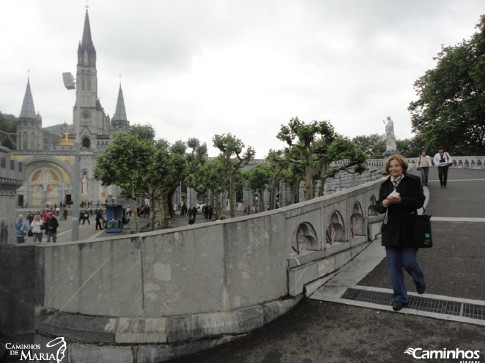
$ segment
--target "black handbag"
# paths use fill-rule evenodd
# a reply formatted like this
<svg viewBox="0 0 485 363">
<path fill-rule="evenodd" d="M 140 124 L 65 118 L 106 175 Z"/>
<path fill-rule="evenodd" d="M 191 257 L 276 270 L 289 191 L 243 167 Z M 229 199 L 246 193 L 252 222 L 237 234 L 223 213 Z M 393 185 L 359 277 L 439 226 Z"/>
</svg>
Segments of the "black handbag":
<svg viewBox="0 0 485 363">
<path fill-rule="evenodd" d="M 431 215 L 423 214 L 422 215 L 414 214 L 413 217 L 413 234 L 415 247 L 420 248 L 430 248 L 433 246 L 432 237 L 431 223 L 430 218 L 431 220 Z"/>
<path fill-rule="evenodd" d="M 33 235 L 33 233 L 31 229 L 29 229 L 27 235 L 30 237 L 34 236 Z"/>
</svg>

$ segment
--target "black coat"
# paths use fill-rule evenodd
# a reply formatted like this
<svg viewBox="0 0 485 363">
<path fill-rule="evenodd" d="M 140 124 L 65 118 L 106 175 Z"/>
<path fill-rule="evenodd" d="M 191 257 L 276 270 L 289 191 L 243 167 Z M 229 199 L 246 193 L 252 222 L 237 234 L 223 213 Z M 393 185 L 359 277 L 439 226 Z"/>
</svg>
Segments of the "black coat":
<svg viewBox="0 0 485 363">
<path fill-rule="evenodd" d="M 375 208 L 381 213 L 385 213 L 388 208 L 387 224 L 383 224 L 382 235 L 382 246 L 413 246 L 412 229 L 412 223 L 413 215 L 417 210 L 423 206 L 425 198 L 421 184 L 420 178 L 416 176 L 408 174 L 404 174 L 404 176 L 398 185 L 397 190 L 400 194 L 401 200 L 401 204 L 392 204 L 387 208 L 383 207 L 382 203 L 393 190 L 393 185 L 390 177 L 380 185 L 379 199 Z"/>
</svg>

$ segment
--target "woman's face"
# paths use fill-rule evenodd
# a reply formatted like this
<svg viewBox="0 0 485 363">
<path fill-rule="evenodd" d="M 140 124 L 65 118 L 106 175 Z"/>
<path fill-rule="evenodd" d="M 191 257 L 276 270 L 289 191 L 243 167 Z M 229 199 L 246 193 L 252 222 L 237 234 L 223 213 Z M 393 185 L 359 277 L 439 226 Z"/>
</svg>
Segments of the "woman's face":
<svg viewBox="0 0 485 363">
<path fill-rule="evenodd" d="M 398 160 L 394 159 L 390 161 L 389 166 L 389 173 L 392 177 L 396 178 L 402 175 L 403 175 L 403 169 L 401 164 Z"/>
</svg>

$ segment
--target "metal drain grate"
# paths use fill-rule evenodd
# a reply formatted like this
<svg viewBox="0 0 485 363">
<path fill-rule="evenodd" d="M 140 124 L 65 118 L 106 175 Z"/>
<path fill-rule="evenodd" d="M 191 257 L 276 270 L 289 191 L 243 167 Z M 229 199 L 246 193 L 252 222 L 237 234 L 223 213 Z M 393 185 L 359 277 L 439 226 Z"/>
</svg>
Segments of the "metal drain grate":
<svg viewBox="0 0 485 363">
<path fill-rule="evenodd" d="M 463 316 L 475 319 L 485 320 L 485 306 L 480 305 L 466 304 L 466 303 L 462 305 L 464 305 L 463 312 Z"/>
<path fill-rule="evenodd" d="M 460 316 L 481 320 L 485 320 L 485 305 L 476 305 L 452 301 L 435 299 L 423 297 L 410 296 L 407 308 L 449 315 Z M 393 293 L 371 291 L 358 289 L 348 288 L 342 296 L 343 299 L 372 303 L 382 305 L 392 305 L 393 297 Z"/>
</svg>

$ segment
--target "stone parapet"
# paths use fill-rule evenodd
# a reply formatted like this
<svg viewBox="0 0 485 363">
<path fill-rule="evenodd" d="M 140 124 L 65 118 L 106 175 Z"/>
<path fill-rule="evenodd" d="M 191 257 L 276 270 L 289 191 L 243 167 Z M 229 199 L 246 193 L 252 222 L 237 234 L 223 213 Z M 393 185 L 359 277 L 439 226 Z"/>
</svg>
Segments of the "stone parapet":
<svg viewBox="0 0 485 363">
<path fill-rule="evenodd" d="M 39 337 L 63 336 L 68 342 L 68 351 L 72 361 L 85 361 L 85 355 L 95 357 L 94 361 L 112 361 L 119 358 L 127 362 L 151 362 L 169 359 L 231 340 L 260 327 L 288 311 L 302 298 L 307 286 L 313 286 L 345 265 L 367 246 L 370 213 L 377 197 L 380 181 L 376 181 L 309 201 L 257 214 L 187 227 L 122 236 L 107 237 L 102 240 L 47 244 L 26 244 L 0 248 L 0 255 L 5 256 L 7 263 L 0 265 L 0 276 L 13 269 L 23 277 L 21 281 L 0 287 L 8 293 L 0 295 L 1 312 L 6 316 L 24 315 L 21 325 L 15 319 L 1 320 L 1 332 L 18 333 L 35 330 Z M 27 275 L 14 266 L 31 266 Z M 20 290 L 28 293 L 27 297 L 18 295 Z M 24 304 L 20 310 L 20 298 Z"/>
</svg>

